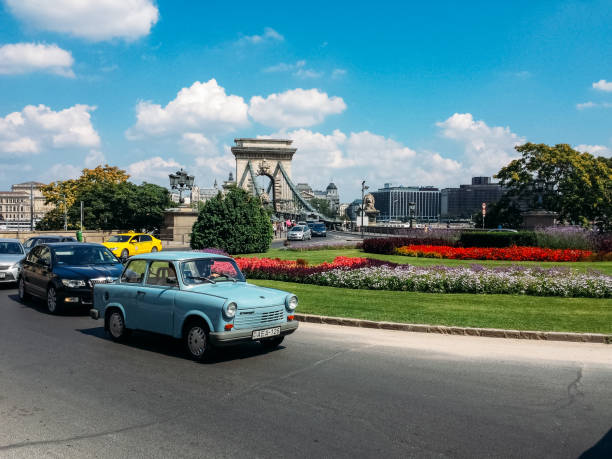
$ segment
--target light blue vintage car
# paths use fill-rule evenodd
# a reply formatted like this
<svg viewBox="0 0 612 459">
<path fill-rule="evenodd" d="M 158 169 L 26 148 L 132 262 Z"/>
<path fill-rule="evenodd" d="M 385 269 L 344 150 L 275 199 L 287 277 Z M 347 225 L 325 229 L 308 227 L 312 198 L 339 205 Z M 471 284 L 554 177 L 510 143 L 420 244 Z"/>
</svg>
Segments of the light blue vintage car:
<svg viewBox="0 0 612 459">
<path fill-rule="evenodd" d="M 158 252 L 134 256 L 129 259 L 119 280 L 111 284 L 100 284 L 94 286 L 93 305 L 89 315 L 94 319 L 104 318 L 105 329 L 114 340 L 121 340 L 133 329 L 155 332 L 183 339 L 189 355 L 196 360 L 202 360 L 211 346 L 219 346 L 259 340 L 266 348 L 274 348 L 282 342 L 285 336 L 295 331 L 299 325 L 293 314 L 298 302 L 297 297 L 290 293 L 248 284 L 233 258 L 215 254 L 191 252 Z"/>
</svg>

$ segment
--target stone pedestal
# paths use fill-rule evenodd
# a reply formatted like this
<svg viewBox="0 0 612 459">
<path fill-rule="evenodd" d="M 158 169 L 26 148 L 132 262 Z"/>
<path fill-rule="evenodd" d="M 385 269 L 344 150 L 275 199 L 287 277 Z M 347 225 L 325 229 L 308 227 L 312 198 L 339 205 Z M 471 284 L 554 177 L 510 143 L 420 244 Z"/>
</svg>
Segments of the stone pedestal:
<svg viewBox="0 0 612 459">
<path fill-rule="evenodd" d="M 188 245 L 191 238 L 192 228 L 198 216 L 198 212 L 189 207 L 181 206 L 182 207 L 167 209 L 164 218 L 164 225 L 159 236 L 161 240 L 180 242 Z"/>
<path fill-rule="evenodd" d="M 367 225 L 370 226 L 376 226 L 376 221 L 377 217 L 380 212 L 381 211 L 375 210 L 365 210 L 365 212 L 367 220 Z"/>
<path fill-rule="evenodd" d="M 522 213 L 523 221 L 523 228 L 528 230 L 532 230 L 538 227 L 547 227 L 555 225 L 555 220 L 557 215 L 555 212 L 543 210 L 535 210 Z"/>
</svg>

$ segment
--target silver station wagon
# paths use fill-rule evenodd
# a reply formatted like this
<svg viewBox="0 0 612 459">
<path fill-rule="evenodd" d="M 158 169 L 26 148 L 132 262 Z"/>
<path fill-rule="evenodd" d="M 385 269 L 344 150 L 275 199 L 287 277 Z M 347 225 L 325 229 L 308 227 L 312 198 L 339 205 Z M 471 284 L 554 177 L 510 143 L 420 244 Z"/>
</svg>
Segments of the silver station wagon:
<svg viewBox="0 0 612 459">
<path fill-rule="evenodd" d="M 259 341 L 267 348 L 275 348 L 282 342 L 285 336 L 295 331 L 299 326 L 293 315 L 299 301 L 296 296 L 287 292 L 248 284 L 233 258 L 214 254 L 190 252 L 158 252 L 134 256 L 129 259 L 119 280 L 115 283 L 95 285 L 90 316 L 94 319 L 104 319 L 105 329 L 114 340 L 120 341 L 133 329 L 153 332 L 183 339 L 188 353 L 195 360 L 203 360 L 210 347 L 237 344 L 252 341 Z"/>
</svg>

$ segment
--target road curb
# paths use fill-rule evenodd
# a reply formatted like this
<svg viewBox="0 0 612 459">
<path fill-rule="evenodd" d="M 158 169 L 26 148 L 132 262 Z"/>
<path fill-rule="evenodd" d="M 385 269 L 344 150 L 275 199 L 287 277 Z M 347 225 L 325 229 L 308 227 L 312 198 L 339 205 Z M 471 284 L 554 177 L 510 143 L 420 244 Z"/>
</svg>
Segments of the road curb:
<svg viewBox="0 0 612 459">
<path fill-rule="evenodd" d="M 301 314 L 295 314 L 297 321 L 304 322 L 378 329 L 407 331 L 425 333 L 436 333 L 450 335 L 477 336 L 484 337 L 555 341 L 612 344 L 612 335 L 591 333 L 556 332 L 509 330 L 501 329 L 464 327 L 386 322 L 346 318 Z"/>
</svg>

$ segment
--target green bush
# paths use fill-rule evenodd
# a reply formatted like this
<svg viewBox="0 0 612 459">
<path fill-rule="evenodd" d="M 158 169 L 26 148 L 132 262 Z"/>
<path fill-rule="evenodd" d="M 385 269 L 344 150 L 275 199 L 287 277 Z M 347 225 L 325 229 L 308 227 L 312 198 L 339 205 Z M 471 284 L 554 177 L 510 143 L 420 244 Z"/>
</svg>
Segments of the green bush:
<svg viewBox="0 0 612 459">
<path fill-rule="evenodd" d="M 495 248 L 509 247 L 514 245 L 519 246 L 537 246 L 537 237 L 535 233 L 531 231 L 509 232 L 494 232 L 470 231 L 461 233 L 459 241 L 459 245 L 463 247 L 497 247 Z"/>
<path fill-rule="evenodd" d="M 221 193 L 206 202 L 200 211 L 192 230 L 191 245 L 192 249 L 202 249 L 208 247 L 214 247 L 222 249 L 231 254 L 267 252 L 273 237 L 272 227 L 269 214 L 262 206 L 259 200 L 240 188 L 235 187 L 230 189 L 225 196 Z"/>
</svg>

